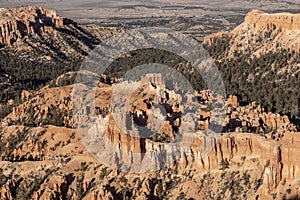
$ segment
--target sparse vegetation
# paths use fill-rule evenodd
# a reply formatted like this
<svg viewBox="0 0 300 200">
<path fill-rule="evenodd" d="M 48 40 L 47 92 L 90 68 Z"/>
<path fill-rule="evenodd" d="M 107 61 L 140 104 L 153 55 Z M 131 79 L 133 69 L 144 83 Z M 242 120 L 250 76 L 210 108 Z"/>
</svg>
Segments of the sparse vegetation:
<svg viewBox="0 0 300 200">
<path fill-rule="evenodd" d="M 224 170 L 228 168 L 229 168 L 229 163 L 227 159 L 224 160 L 223 158 L 220 163 L 220 170 Z"/>
</svg>

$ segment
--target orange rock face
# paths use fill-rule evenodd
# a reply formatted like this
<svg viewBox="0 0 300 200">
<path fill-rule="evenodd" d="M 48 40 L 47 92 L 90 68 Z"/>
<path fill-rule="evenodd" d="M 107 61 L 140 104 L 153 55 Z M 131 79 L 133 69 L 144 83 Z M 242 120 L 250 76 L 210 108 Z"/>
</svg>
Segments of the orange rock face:
<svg viewBox="0 0 300 200">
<path fill-rule="evenodd" d="M 255 10 L 247 14 L 245 21 L 249 23 L 253 24 L 254 27 L 267 27 L 276 29 L 277 28 L 289 30 L 300 29 L 300 14 L 281 13 L 271 14 L 265 13 L 261 11 Z"/>
<path fill-rule="evenodd" d="M 46 9 L 41 7 L 19 7 L 21 8 L 4 9 L 0 11 L 0 46 L 12 45 L 15 43 L 19 42 L 22 38 L 31 34 L 42 34 L 48 32 L 56 33 L 55 28 L 62 28 L 67 20 L 57 15 L 56 11 Z"/>
<path fill-rule="evenodd" d="M 213 44 L 219 40 L 228 40 L 230 45 L 229 50 L 225 52 L 227 56 L 231 58 L 235 56 L 234 52 L 239 51 L 250 51 L 253 56 L 259 57 L 261 53 L 273 51 L 275 52 L 279 49 L 289 49 L 293 50 L 298 53 L 299 51 L 300 39 L 299 41 L 300 18 L 300 14 L 282 13 L 276 13 L 272 14 L 263 12 L 262 11 L 254 10 L 247 14 L 243 23 L 231 31 L 222 31 L 208 36 L 204 38 L 204 44 Z"/>
</svg>

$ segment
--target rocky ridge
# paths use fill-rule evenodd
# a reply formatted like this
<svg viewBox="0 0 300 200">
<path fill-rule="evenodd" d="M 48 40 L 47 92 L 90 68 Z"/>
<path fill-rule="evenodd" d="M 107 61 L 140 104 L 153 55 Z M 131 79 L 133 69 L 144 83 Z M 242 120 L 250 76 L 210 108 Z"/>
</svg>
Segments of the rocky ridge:
<svg viewBox="0 0 300 200">
<path fill-rule="evenodd" d="M 266 13 L 262 11 L 256 10 L 249 12 L 245 18 L 245 22 L 252 24 L 254 28 L 265 27 L 273 28 L 276 29 L 276 28 L 290 30 L 300 29 L 300 14 L 282 13 L 276 13 L 272 14 Z"/>
<path fill-rule="evenodd" d="M 42 7 L 31 7 L 24 7 L 9 9 L 4 9 L 0 10 L 0 14 L 1 18 L 0 23 L 0 45 L 3 46 L 8 45 L 12 45 L 21 41 L 23 37 L 25 37 L 31 34 L 35 34 L 54 33 L 55 35 L 56 29 L 61 28 L 68 24 L 73 23 L 72 20 L 66 19 L 57 15 L 57 13 L 53 10 L 46 9 Z"/>
<path fill-rule="evenodd" d="M 299 38 L 300 30 L 300 14 L 280 13 L 275 13 L 271 14 L 256 10 L 255 10 L 248 13 L 245 17 L 245 21 L 240 25 L 231 31 L 225 31 L 209 35 L 204 40 L 204 44 L 210 44 L 215 43 L 217 38 L 226 37 L 226 40 L 230 40 L 230 49 L 226 53 L 229 57 L 234 57 L 235 53 L 241 51 L 241 50 L 249 52 L 253 55 L 259 56 L 261 54 L 271 51 L 277 51 L 282 48 L 285 49 L 290 49 L 299 52 L 300 48 L 300 42 Z"/>
<path fill-rule="evenodd" d="M 11 106 L 7 106 L 8 101 L 13 105 L 19 104 L 23 90 L 35 90 L 44 86 L 50 81 L 67 72 L 77 70 L 90 51 L 104 39 L 122 31 L 122 28 L 114 27 L 102 27 L 95 25 L 80 25 L 69 19 L 58 16 L 55 11 L 40 7 L 28 7 L 23 7 L 7 9 L 1 9 L 0 14 L 1 18 L 0 23 L 1 34 L 0 35 L 0 82 L 0 102 L 4 108 L 0 113 L 1 119 L 11 111 Z"/>
<path fill-rule="evenodd" d="M 266 109 L 267 112 L 274 112 L 286 114 L 290 118 L 298 118 L 299 114 L 299 105 L 298 101 L 299 97 L 297 90 L 295 86 L 299 84 L 300 60 L 298 55 L 300 48 L 300 30 L 297 25 L 299 20 L 299 15 L 284 13 L 274 13 L 270 14 L 259 11 L 252 11 L 246 15 L 245 20 L 241 25 L 230 31 L 225 31 L 213 34 L 206 37 L 203 44 L 210 54 L 216 61 L 216 63 L 222 75 L 226 90 L 229 95 L 241 94 L 240 101 L 243 103 L 256 102 Z"/>
</svg>

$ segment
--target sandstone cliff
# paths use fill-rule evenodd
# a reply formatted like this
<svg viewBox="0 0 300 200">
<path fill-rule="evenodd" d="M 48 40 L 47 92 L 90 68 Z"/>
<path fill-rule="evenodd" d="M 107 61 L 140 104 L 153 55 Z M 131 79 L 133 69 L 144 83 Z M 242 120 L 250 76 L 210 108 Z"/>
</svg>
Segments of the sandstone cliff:
<svg viewBox="0 0 300 200">
<path fill-rule="evenodd" d="M 246 15 L 245 20 L 248 23 L 252 24 L 254 28 L 264 27 L 276 29 L 276 28 L 290 30 L 300 29 L 300 14 L 283 13 L 279 13 L 271 14 L 256 10 L 250 12 Z"/>
<path fill-rule="evenodd" d="M 24 97 L 23 90 L 28 91 L 43 87 L 48 82 L 67 72 L 77 70 L 88 53 L 104 39 L 123 30 L 118 27 L 103 27 L 95 25 L 80 25 L 68 19 L 58 16 L 55 11 L 40 7 L 27 7 L 7 9 L 0 9 L 0 16 L 0 82 L 0 101 L 4 103 L 10 102 L 11 105 L 18 101 Z M 0 114 L 1 117 L 8 114 L 5 109 L 1 109 Z"/>
<path fill-rule="evenodd" d="M 11 45 L 19 42 L 22 38 L 27 36 L 31 34 L 43 34 L 49 32 L 55 33 L 57 28 L 61 28 L 65 25 L 69 23 L 75 23 L 68 19 L 65 19 L 57 15 L 56 11 L 46 9 L 42 7 L 31 7 L 24 7 L 9 9 L 0 9 L 0 16 L 1 17 L 0 24 L 0 46 Z"/>
<path fill-rule="evenodd" d="M 233 30 L 228 32 L 226 31 L 217 33 L 207 36 L 204 40 L 204 44 L 209 44 L 216 43 L 217 39 L 221 39 L 229 43 L 229 50 L 225 53 L 231 57 L 237 54 L 234 52 L 245 51 L 254 55 L 258 56 L 261 54 L 272 51 L 277 51 L 283 48 L 284 49 L 295 50 L 293 51 L 299 52 L 300 48 L 300 14 L 281 13 L 277 13 L 271 14 L 256 10 L 250 12 L 246 15 L 244 23 L 240 25 Z"/>
<path fill-rule="evenodd" d="M 286 114 L 291 118 L 299 116 L 299 105 L 297 101 L 299 97 L 296 87 L 299 83 L 300 61 L 299 57 L 300 47 L 300 30 L 298 25 L 299 15 L 295 14 L 281 13 L 276 13 L 270 14 L 259 11 L 253 11 L 246 15 L 245 21 L 233 30 L 216 33 L 206 37 L 203 44 L 215 61 L 221 72 L 226 89 L 227 94 L 242 94 L 240 101 L 247 102 L 251 102 L 255 101 L 268 111 Z"/>
</svg>

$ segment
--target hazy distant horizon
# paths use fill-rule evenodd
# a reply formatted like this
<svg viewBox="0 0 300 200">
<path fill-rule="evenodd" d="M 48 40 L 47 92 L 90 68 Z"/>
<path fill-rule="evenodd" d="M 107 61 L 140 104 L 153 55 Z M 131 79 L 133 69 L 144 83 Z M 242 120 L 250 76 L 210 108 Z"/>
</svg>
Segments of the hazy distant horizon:
<svg viewBox="0 0 300 200">
<path fill-rule="evenodd" d="M 297 0 L 283 0 L 279 1 L 269 0 L 259 0 L 255 1 L 241 0 L 206 0 L 202 1 L 190 0 L 166 0 L 162 1 L 152 0 L 129 0 L 125 1 L 119 0 L 87 0 L 83 2 L 79 0 L 38 0 L 34 1 L 22 0 L 0 0 L 0 7 L 5 8 L 12 7 L 16 7 L 28 5 L 33 6 L 41 6 L 55 10 L 62 16 L 75 19 L 80 22 L 88 22 L 100 20 L 103 21 L 113 18 L 128 18 L 151 17 L 176 17 L 180 16 L 185 17 L 200 17 L 204 15 L 220 15 L 224 16 L 229 15 L 243 15 L 253 9 L 258 9 L 273 12 L 287 11 L 290 12 L 300 12 L 300 2 Z"/>
</svg>

